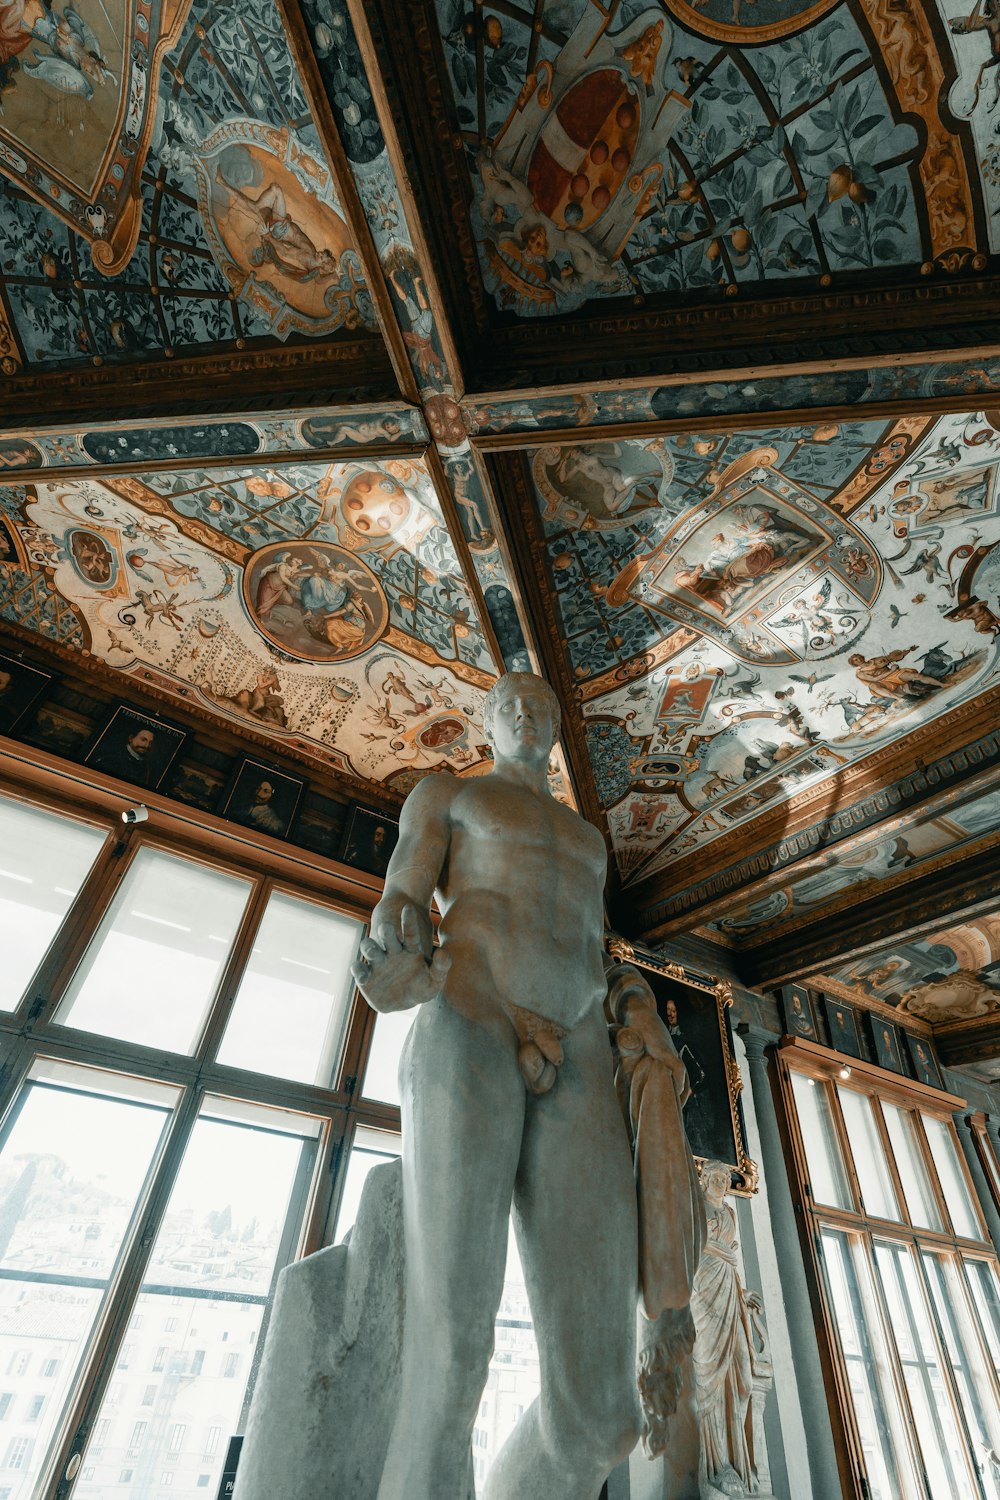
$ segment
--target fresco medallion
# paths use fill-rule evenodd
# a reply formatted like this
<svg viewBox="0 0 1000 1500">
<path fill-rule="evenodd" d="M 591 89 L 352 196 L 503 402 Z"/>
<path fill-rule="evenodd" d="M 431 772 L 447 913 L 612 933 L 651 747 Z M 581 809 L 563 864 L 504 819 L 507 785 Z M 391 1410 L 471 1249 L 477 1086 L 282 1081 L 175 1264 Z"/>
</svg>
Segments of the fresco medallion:
<svg viewBox="0 0 1000 1500">
<path fill-rule="evenodd" d="M 242 586 L 245 606 L 253 624 L 266 640 L 296 660 L 328 663 L 348 660 L 362 654 L 386 632 L 390 618 L 387 598 L 374 572 L 343 548 L 324 542 L 273 543 L 256 552 L 245 567 Z"/>
<path fill-rule="evenodd" d="M 282 338 L 294 329 L 315 334 L 360 321 L 354 303 L 363 281 L 361 267 L 325 165 L 303 150 L 293 134 L 253 120 L 230 120 L 211 134 L 195 157 L 199 176 L 199 205 L 212 250 L 230 284 L 262 316 L 270 320 L 274 334 Z"/>
</svg>

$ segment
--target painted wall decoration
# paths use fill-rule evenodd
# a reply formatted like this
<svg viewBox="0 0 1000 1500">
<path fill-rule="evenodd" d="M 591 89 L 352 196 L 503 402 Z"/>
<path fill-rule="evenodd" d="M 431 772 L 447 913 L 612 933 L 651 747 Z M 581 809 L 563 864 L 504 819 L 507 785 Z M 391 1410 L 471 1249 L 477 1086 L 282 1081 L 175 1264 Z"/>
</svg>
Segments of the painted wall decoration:
<svg viewBox="0 0 1000 1500">
<path fill-rule="evenodd" d="M 50 368 L 245 347 L 248 341 L 327 336 L 337 330 L 376 327 L 371 301 L 279 13 L 271 0 L 251 0 L 237 8 L 212 0 L 116 0 L 49 6 L 38 0 L 4 0 L 0 11 L 0 282 L 8 321 L 1 369 L 9 375 L 25 364 Z"/>
<path fill-rule="evenodd" d="M 991 915 L 939 932 L 934 937 L 898 944 L 834 970 L 815 982 L 858 1000 L 873 999 L 897 1006 L 903 1015 L 910 1014 L 939 1026 L 992 1014 L 1000 1009 L 1000 917 Z"/>
<path fill-rule="evenodd" d="M 575 470 L 566 448 L 537 449 L 533 462 L 537 522 L 545 538 L 546 581 L 556 598 L 566 657 L 585 716 L 591 760 L 622 875 L 628 884 L 673 864 L 739 826 L 752 846 L 752 821 L 828 784 L 832 814 L 842 773 L 881 747 L 944 716 L 998 680 L 993 560 L 1000 533 L 995 472 L 1000 456 L 1000 427 L 987 412 L 939 417 L 676 435 L 653 440 L 670 462 L 642 454 L 639 438 L 608 445 L 608 468 L 657 463 L 662 473 L 657 508 L 607 509 L 599 528 L 588 514 L 572 518 L 538 479 Z M 812 871 L 796 899 L 802 908 L 833 894 L 845 871 Z M 739 919 L 751 930 L 785 910 L 791 898 L 774 891 Z M 582 461 L 590 466 L 597 443 L 588 443 Z M 851 880 L 867 878 L 860 860 Z"/>
<path fill-rule="evenodd" d="M 31 626 L 20 601 L 23 574 L 73 622 L 60 636 L 128 675 L 229 718 L 246 721 L 287 749 L 301 748 L 343 770 L 374 781 L 417 778 L 431 770 L 474 771 L 490 764 L 481 726 L 481 700 L 495 673 L 454 549 L 443 525 L 427 469 L 415 459 L 380 462 L 311 463 L 267 469 L 161 471 L 0 487 L 5 527 L 19 538 L 18 570 L 0 568 L 0 616 Z M 34 628 L 56 633 L 44 619 Z"/>
<path fill-rule="evenodd" d="M 991 134 L 992 62 L 987 21 L 923 1 L 900 12 L 882 0 L 660 0 L 598 4 L 596 0 L 547 0 L 537 7 L 470 8 L 460 0 L 436 0 L 449 81 L 472 181 L 471 218 L 483 279 L 498 308 L 524 318 L 558 314 L 597 299 L 730 290 L 754 283 L 828 282 L 836 272 L 985 265 L 997 232 L 990 219 L 1000 188 L 1000 150 Z"/>
<path fill-rule="evenodd" d="M 1000 791 L 990 791 L 927 815 L 918 812 L 909 819 L 894 819 L 889 830 L 872 829 L 814 859 L 804 860 L 779 882 L 770 882 L 766 892 L 736 903 L 731 910 L 707 924 L 711 930 L 746 947 L 810 922 L 819 921 L 848 906 L 942 866 L 942 858 L 972 852 L 972 846 L 989 847 L 994 840 L 1000 845 Z"/>
</svg>

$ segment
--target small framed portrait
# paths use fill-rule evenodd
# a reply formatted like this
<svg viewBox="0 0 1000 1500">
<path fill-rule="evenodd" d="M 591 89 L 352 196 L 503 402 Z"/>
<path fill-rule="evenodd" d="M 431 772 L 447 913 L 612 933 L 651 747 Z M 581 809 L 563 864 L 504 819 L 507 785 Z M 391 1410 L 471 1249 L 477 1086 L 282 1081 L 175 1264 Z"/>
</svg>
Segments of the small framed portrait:
<svg viewBox="0 0 1000 1500">
<path fill-rule="evenodd" d="M 179 761 L 173 771 L 167 789 L 170 796 L 205 811 L 212 812 L 216 806 L 228 778 L 226 774 L 215 767 L 186 760 Z"/>
<path fill-rule="evenodd" d="M 683 1112 L 685 1129 L 694 1157 L 722 1162 L 731 1169 L 734 1193 L 748 1195 L 756 1191 L 759 1170 L 746 1151 L 739 1068 L 735 1058 L 729 1009 L 733 999 L 728 985 L 704 976 L 691 975 L 616 937 L 608 941 L 610 955 L 638 968 L 655 996 L 658 1013 L 686 1067 L 691 1093 Z"/>
<path fill-rule="evenodd" d="M 944 1084 L 937 1058 L 932 1042 L 928 1039 L 906 1032 L 906 1040 L 915 1076 L 922 1083 L 938 1089 L 944 1089 Z"/>
<path fill-rule="evenodd" d="M 859 1059 L 863 1056 L 857 1014 L 854 1008 L 835 997 L 824 996 L 824 1004 L 831 1045 L 835 1050 Z"/>
<path fill-rule="evenodd" d="M 821 1040 L 814 1015 L 811 997 L 807 989 L 799 985 L 787 985 L 782 988 L 781 995 L 785 1029 L 787 1034 L 816 1042 Z"/>
<path fill-rule="evenodd" d="M 871 1013 L 869 1017 L 875 1058 L 881 1067 L 898 1074 L 905 1074 L 905 1069 L 901 1051 L 899 1031 L 895 1024 L 876 1014 Z"/>
<path fill-rule="evenodd" d="M 331 858 L 337 858 L 343 843 L 347 807 L 343 804 L 310 791 L 303 798 L 291 836 L 295 843 L 313 852 Z"/>
<path fill-rule="evenodd" d="M 399 832 L 398 820 L 356 806 L 349 817 L 341 858 L 345 862 L 376 876 L 384 876 L 392 853 L 398 840 Z"/>
<path fill-rule="evenodd" d="M 53 676 L 4 653 L 0 653 L 0 734 L 9 734 L 54 680 Z"/>
<path fill-rule="evenodd" d="M 222 815 L 253 829 L 277 838 L 286 838 L 306 785 L 304 780 L 290 775 L 254 758 L 246 757 L 241 761 L 222 808 Z"/>
<path fill-rule="evenodd" d="M 187 737 L 185 729 L 119 704 L 89 747 L 84 758 L 85 763 L 108 774 L 150 790 L 157 788 L 164 779 Z"/>
</svg>

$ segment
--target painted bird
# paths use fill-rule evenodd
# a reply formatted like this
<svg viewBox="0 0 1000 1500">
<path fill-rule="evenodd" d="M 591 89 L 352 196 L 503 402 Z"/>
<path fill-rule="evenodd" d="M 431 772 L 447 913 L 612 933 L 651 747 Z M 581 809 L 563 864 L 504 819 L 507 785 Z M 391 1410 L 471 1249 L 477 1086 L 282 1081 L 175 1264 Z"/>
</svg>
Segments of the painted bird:
<svg viewBox="0 0 1000 1500">
<path fill-rule="evenodd" d="M 789 677 L 793 681 L 807 685 L 810 694 L 815 686 L 819 683 L 831 680 L 834 674 L 826 674 L 821 676 L 812 671 L 808 676 L 803 676 L 799 674 L 789 673 Z"/>
</svg>

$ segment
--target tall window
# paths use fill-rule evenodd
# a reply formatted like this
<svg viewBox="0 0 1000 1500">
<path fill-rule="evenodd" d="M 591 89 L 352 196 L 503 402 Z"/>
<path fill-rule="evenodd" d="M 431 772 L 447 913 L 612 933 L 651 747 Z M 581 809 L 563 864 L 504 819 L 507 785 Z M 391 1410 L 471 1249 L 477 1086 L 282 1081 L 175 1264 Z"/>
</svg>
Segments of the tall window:
<svg viewBox="0 0 1000 1500">
<path fill-rule="evenodd" d="M 1000 1281 L 997 1263 L 948 1109 L 961 1103 L 919 1085 L 910 1087 L 866 1064 L 858 1064 L 844 1081 L 820 1050 L 793 1042 L 780 1051 L 800 1192 L 808 1216 L 835 1377 L 841 1396 L 857 1495 L 877 1500 L 1000 1500 L 1000 1384 Z"/>
<path fill-rule="evenodd" d="M 364 1105 L 356 1088 L 372 1027 L 366 1006 L 354 1006 L 349 967 L 364 929 L 365 909 L 346 910 L 328 895 L 330 878 L 299 860 L 302 880 L 260 871 L 242 838 L 231 842 L 234 859 L 187 838 L 183 844 L 150 826 L 128 831 L 107 812 L 71 817 L 14 793 L 0 795 L 0 1067 L 0 1420 L 4 1425 L 0 1469 L 17 1470 L 17 1495 L 52 1494 L 72 1455 L 82 1455 L 73 1500 L 135 1499 L 171 1485 L 177 1493 L 216 1492 L 230 1435 L 242 1431 L 264 1343 L 276 1278 L 283 1265 L 329 1238 L 348 1162 L 336 1148 L 346 1133 L 386 1124 L 398 1135 L 398 1110 L 384 1104 Z"/>
</svg>

